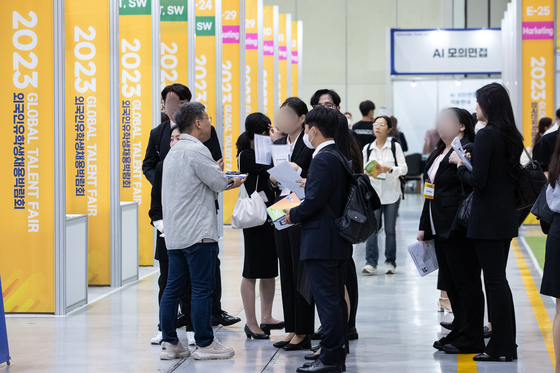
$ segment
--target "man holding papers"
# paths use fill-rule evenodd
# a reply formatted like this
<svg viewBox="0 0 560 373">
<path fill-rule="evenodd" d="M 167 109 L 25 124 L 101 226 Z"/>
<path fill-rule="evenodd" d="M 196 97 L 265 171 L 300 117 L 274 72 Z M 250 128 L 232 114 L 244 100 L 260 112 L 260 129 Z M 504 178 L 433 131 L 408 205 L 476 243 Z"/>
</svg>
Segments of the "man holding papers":
<svg viewBox="0 0 560 373">
<path fill-rule="evenodd" d="M 347 307 L 344 297 L 344 271 L 352 246 L 341 237 L 332 217 L 324 207 L 328 205 L 333 211 L 335 216 L 341 216 L 345 204 L 349 178 L 343 166 L 331 152 L 338 152 L 342 156 L 333 139 L 337 122 L 336 117 L 329 112 L 333 109 L 318 107 L 309 112 L 305 120 L 305 140 L 315 151 L 308 173 L 305 191 L 306 198 L 301 205 L 286 211 L 285 222 L 294 224 L 301 223 L 301 248 L 300 259 L 304 261 L 307 267 L 313 294 L 322 326 L 321 345 L 321 353 L 314 362 L 298 368 L 297 372 L 341 372 L 345 361 L 348 344 L 346 333 L 348 315 Z"/>
</svg>

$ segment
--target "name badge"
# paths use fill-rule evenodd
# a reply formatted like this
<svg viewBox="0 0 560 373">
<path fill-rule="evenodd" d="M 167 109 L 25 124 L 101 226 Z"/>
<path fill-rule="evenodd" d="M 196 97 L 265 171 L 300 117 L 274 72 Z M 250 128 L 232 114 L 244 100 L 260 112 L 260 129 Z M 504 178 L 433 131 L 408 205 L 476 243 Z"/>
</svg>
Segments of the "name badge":
<svg viewBox="0 0 560 373">
<path fill-rule="evenodd" d="M 435 188 L 435 184 L 427 182 L 426 181 L 424 188 L 424 190 L 423 197 L 427 199 L 432 199 L 434 198 Z"/>
<path fill-rule="evenodd" d="M 261 191 L 257 193 L 262 197 L 262 198 L 265 203 L 268 202 L 268 199 L 264 191 Z"/>
</svg>

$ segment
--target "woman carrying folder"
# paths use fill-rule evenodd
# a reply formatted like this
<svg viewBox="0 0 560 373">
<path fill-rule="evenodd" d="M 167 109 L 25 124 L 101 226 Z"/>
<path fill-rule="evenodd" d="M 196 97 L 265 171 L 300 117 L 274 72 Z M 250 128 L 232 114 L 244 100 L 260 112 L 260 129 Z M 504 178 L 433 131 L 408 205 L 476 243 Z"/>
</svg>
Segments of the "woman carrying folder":
<svg viewBox="0 0 560 373">
<path fill-rule="evenodd" d="M 467 238 L 464 229 L 459 229 L 456 220 L 457 211 L 463 197 L 472 191 L 472 187 L 459 180 L 456 167 L 450 163 L 450 157 L 457 157 L 451 145 L 454 138 L 459 137 L 464 151 L 472 153 L 474 133 L 474 123 L 468 111 L 458 108 L 451 108 L 443 111 L 438 118 L 437 128 L 440 138 L 435 150 L 429 156 L 424 173 L 424 193 L 425 201 L 420 221 L 418 237 L 419 241 L 434 240 L 441 279 L 449 297 L 454 314 L 454 319 L 450 334 L 433 343 L 434 348 L 450 353 L 476 353 L 484 351 L 483 325 L 484 301 L 480 276 L 481 271 L 473 241 Z"/>
<path fill-rule="evenodd" d="M 275 279 L 278 275 L 278 262 L 274 234 L 274 227 L 268 218 L 263 225 L 243 230 L 245 252 L 244 259 L 243 278 L 241 284 L 241 293 L 247 322 L 245 326 L 245 332 L 248 338 L 261 339 L 268 339 L 269 335 L 264 332 L 273 329 L 283 329 L 285 323 L 272 318 L 272 308 L 275 291 Z M 254 147 L 254 135 L 270 136 L 274 142 L 280 135 L 279 131 L 272 127 L 270 119 L 261 113 L 253 113 L 247 116 L 245 123 L 246 131 L 240 135 L 236 143 L 239 162 L 240 172 L 248 174 L 245 186 L 248 195 L 252 194 L 255 190 L 260 193 L 267 206 L 274 204 L 274 192 L 270 189 L 268 169 L 273 166 L 257 164 Z M 257 279 L 260 279 L 261 321 L 260 327 L 257 322 L 255 310 L 255 288 Z"/>
</svg>

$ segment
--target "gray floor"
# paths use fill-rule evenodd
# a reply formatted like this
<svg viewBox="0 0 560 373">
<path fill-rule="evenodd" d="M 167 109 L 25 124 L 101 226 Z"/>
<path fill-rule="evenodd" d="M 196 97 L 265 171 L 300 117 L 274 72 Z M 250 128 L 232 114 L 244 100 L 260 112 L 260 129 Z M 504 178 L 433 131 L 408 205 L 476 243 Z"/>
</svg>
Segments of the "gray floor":
<svg viewBox="0 0 560 373">
<path fill-rule="evenodd" d="M 271 344 L 284 338 L 284 333 L 274 331 L 270 341 L 257 341 L 247 340 L 242 330 L 244 322 L 232 327 L 216 329 L 216 335 L 224 344 L 233 347 L 237 353 L 232 360 L 196 362 L 192 359 L 169 361 L 159 361 L 159 348 L 149 343 L 157 329 L 158 308 L 157 303 L 157 275 L 149 275 L 139 282 L 107 295 L 107 291 L 93 290 L 91 299 L 104 297 L 66 317 L 8 317 L 7 322 L 12 362 L 12 366 L 0 365 L 0 372 L 202 372 L 293 372 L 302 364 L 304 352 L 286 352 L 275 349 Z M 419 212 L 422 200 L 416 196 L 407 195 L 401 206 L 397 229 L 398 239 L 397 275 L 390 276 L 359 277 L 360 299 L 357 323 L 360 339 L 351 343 L 352 352 L 347 361 L 348 372 L 553 372 L 552 364 L 515 258 L 511 254 L 508 270 L 509 281 L 514 295 L 517 315 L 519 361 L 510 363 L 473 363 L 469 356 L 459 357 L 438 352 L 431 347 L 433 342 L 441 336 L 440 320 L 452 320 L 452 315 L 436 312 L 437 291 L 435 273 L 421 279 L 406 251 L 406 246 L 415 241 Z M 222 248 L 223 308 L 244 318 L 239 291 L 243 251 L 239 232 L 227 228 Z M 520 247 L 531 275 L 538 289 L 540 285 L 540 277 L 524 247 Z M 273 316 L 282 318 L 280 289 L 278 284 Z M 363 265 L 364 244 L 355 248 L 355 258 L 359 271 Z M 554 313 L 554 305 L 549 297 L 542 297 L 550 318 Z M 182 331 L 179 335 L 186 346 L 186 334 Z M 151 269 L 143 269 L 145 275 Z"/>
</svg>

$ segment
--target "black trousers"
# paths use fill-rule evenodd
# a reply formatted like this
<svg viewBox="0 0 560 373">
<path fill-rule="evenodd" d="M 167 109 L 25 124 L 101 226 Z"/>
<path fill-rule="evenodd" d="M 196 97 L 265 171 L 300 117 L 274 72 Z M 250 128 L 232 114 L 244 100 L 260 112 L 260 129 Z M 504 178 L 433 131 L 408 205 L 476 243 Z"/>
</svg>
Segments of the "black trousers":
<svg viewBox="0 0 560 373">
<path fill-rule="evenodd" d="M 302 280 L 304 262 L 300 262 L 300 251 L 301 229 L 298 225 L 282 230 L 275 230 L 276 247 L 278 255 L 280 267 L 280 277 L 284 318 L 285 324 L 285 331 L 289 333 L 295 332 L 298 335 L 310 334 L 314 334 L 314 302 L 308 303 L 298 290 L 298 285 Z"/>
<path fill-rule="evenodd" d="M 349 295 L 350 305 L 350 311 L 348 323 L 348 328 L 354 328 L 356 325 L 356 318 L 358 307 L 358 303 L 359 299 L 358 294 L 358 283 L 356 267 L 355 263 L 352 256 L 348 259 L 347 264 L 345 283 Z"/>
<path fill-rule="evenodd" d="M 443 282 L 453 309 L 454 318 L 452 331 L 440 341 L 444 344 L 450 343 L 461 351 L 470 352 L 484 352 L 483 324 L 484 314 L 484 296 L 482 291 L 481 270 L 473 240 L 467 239 L 463 233 L 457 233 L 446 240 L 434 240 L 439 267 L 439 276 Z"/>
<path fill-rule="evenodd" d="M 347 266 L 347 260 L 306 259 L 305 261 L 310 279 L 313 295 L 322 327 L 321 340 L 321 349 L 320 358 L 323 363 L 327 365 L 340 365 L 345 361 L 346 353 L 346 349 L 344 346 L 348 347 L 347 335 L 348 315 L 347 305 L 344 296 L 344 279 Z"/>
<path fill-rule="evenodd" d="M 492 323 L 492 337 L 486 347 L 485 352 L 491 356 L 514 356 L 516 349 L 516 330 L 515 313 L 513 299 L 510 287 L 506 277 L 506 269 L 511 240 L 474 240 L 477 254 L 483 272 L 485 284 L 486 285 L 490 319 Z"/>
</svg>

